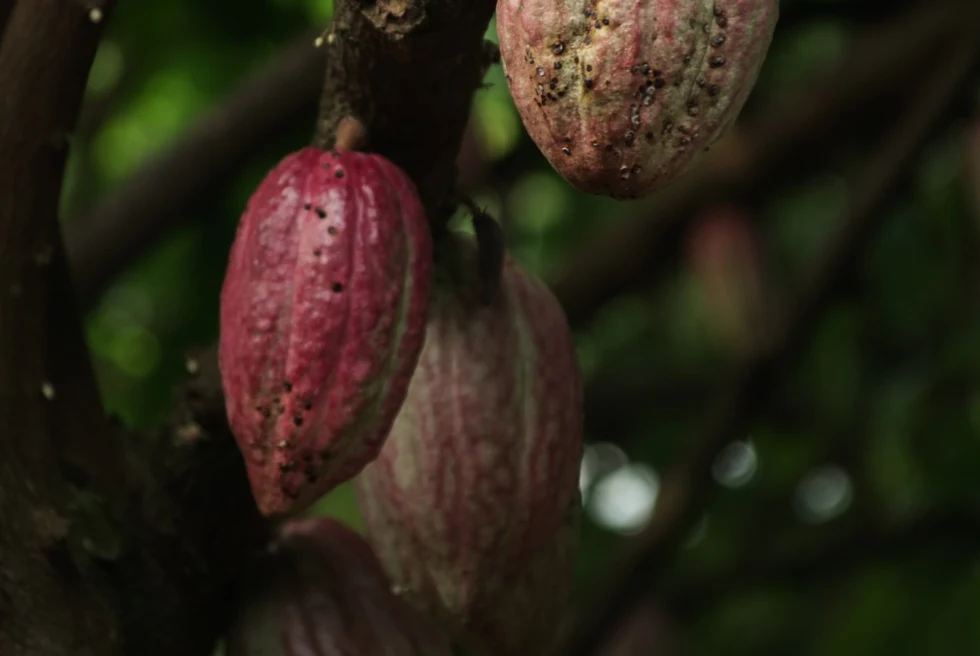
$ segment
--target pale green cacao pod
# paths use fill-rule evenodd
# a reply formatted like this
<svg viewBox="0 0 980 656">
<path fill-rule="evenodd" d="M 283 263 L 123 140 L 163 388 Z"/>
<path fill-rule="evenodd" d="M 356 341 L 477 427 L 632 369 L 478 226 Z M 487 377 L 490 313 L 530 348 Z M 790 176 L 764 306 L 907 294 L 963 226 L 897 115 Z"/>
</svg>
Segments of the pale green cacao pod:
<svg viewBox="0 0 980 656">
<path fill-rule="evenodd" d="M 536 558 L 551 547 L 565 526 L 569 506 L 577 494 L 582 442 L 581 381 L 570 330 L 561 307 L 548 288 L 509 259 L 505 261 L 498 288 L 489 302 L 482 300 L 477 249 L 472 239 L 458 238 L 456 275 L 436 279 L 423 350 L 403 405 L 379 457 L 356 478 L 359 502 L 372 544 L 393 581 L 411 603 L 450 627 L 463 640 L 481 640 L 504 624 L 499 615 L 501 608 L 532 608 L 553 603 L 548 596 L 558 585 L 528 587 L 520 604 L 513 600 L 519 581 L 534 576 Z M 535 622 L 530 612 L 509 615 L 510 633 L 522 634 L 521 622 Z M 567 575 L 547 573 L 553 580 Z"/>
</svg>

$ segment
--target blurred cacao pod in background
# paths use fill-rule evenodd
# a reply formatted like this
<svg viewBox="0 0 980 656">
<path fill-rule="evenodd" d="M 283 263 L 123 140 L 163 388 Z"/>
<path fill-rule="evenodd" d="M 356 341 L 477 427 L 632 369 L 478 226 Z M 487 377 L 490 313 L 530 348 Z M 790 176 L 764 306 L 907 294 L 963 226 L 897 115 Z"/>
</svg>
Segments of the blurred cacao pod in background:
<svg viewBox="0 0 980 656">
<path fill-rule="evenodd" d="M 688 263 L 703 301 L 705 311 L 712 333 L 726 349 L 738 355 L 743 355 L 756 346 L 764 328 L 763 324 L 767 300 L 762 254 L 749 216 L 740 208 L 733 206 L 715 206 L 706 210 L 695 220 L 688 243 Z"/>
<path fill-rule="evenodd" d="M 980 227 L 980 115 L 974 117 L 967 128 L 965 154 L 966 159 L 965 166 L 965 185 L 971 209 Z"/>
<path fill-rule="evenodd" d="M 533 628 L 520 622 L 541 622 L 531 612 L 500 619 L 501 604 L 513 603 L 515 609 L 548 605 L 558 583 L 526 587 L 521 602 L 508 601 L 519 581 L 536 575 L 552 580 L 554 573 L 535 573 L 538 556 L 552 547 L 577 491 L 582 445 L 582 399 L 581 380 L 570 330 L 561 307 L 547 287 L 507 258 L 498 289 L 490 302 L 483 301 L 478 250 L 472 238 L 455 237 L 453 275 L 436 278 L 425 345 L 405 402 L 378 459 L 356 479 L 358 498 L 372 544 L 390 577 L 412 603 L 451 628 L 464 641 L 475 642 L 507 623 L 515 638 Z M 498 653 L 531 654 L 535 652 L 518 650 Z"/>
<path fill-rule="evenodd" d="M 423 617 L 392 594 L 390 585 L 368 543 L 358 534 L 331 518 L 316 517 L 287 523 L 268 554 L 264 554 L 254 569 L 247 574 L 237 612 L 226 640 L 227 656 L 448 656 L 452 654 L 449 639 Z"/>
<path fill-rule="evenodd" d="M 424 212 L 412 181 L 398 167 L 380 156 L 353 152 L 326 152 L 309 146 L 286 157 L 266 176 L 252 196 L 238 226 L 221 294 L 219 360 L 229 422 L 245 461 L 254 497 L 264 514 L 297 512 L 352 476 L 377 455 L 405 394 L 422 345 L 431 281 L 432 243 Z"/>
<path fill-rule="evenodd" d="M 779 0 L 615 0 L 497 0 L 497 33 L 508 86 L 528 133 L 557 171 L 578 190 L 621 198 L 641 197 L 670 182 L 697 162 L 697 156 L 733 124 L 753 88 L 770 44 L 778 16 Z"/>
</svg>

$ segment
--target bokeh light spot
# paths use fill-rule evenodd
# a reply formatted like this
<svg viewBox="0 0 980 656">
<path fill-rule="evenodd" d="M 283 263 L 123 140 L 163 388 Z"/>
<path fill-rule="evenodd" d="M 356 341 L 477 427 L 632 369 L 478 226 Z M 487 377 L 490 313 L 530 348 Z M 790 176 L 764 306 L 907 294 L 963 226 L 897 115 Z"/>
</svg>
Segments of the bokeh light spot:
<svg viewBox="0 0 980 656">
<path fill-rule="evenodd" d="M 654 510 L 660 486 L 660 481 L 658 473 L 646 464 L 632 463 L 623 466 L 599 480 L 594 486 L 587 508 L 590 517 L 599 525 L 614 531 L 625 534 L 632 534 L 641 530 L 648 522 Z"/>
<path fill-rule="evenodd" d="M 733 489 L 741 488 L 749 483 L 754 477 L 758 469 L 758 460 L 756 452 L 751 442 L 743 441 L 737 441 L 731 443 L 722 450 L 715 459 L 712 468 L 712 473 L 715 479 L 720 485 Z"/>
<path fill-rule="evenodd" d="M 841 468 L 835 465 L 824 465 L 813 469 L 807 473 L 799 483 L 796 496 L 798 513 L 804 521 L 815 524 L 828 521 L 844 513 L 851 504 L 853 493 L 853 488 L 850 476 Z"/>
</svg>

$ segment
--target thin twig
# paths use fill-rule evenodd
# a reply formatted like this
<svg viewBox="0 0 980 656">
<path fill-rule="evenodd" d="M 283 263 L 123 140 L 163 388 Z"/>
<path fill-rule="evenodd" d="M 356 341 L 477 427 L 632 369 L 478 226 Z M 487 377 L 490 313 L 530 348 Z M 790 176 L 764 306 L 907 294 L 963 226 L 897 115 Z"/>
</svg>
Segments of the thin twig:
<svg viewBox="0 0 980 656">
<path fill-rule="evenodd" d="M 718 453 L 745 428 L 769 393 L 782 363 L 793 356 L 806 339 L 818 313 L 828 304 L 884 217 L 886 204 L 900 188 L 903 175 L 942 120 L 970 77 L 980 44 L 969 29 L 949 57 L 936 66 L 933 75 L 914 98 L 914 102 L 869 161 L 857 185 L 852 207 L 804 279 L 786 316 L 775 327 L 756 354 L 738 368 L 714 404 L 707 423 L 679 464 L 665 476 L 654 517 L 644 533 L 634 542 L 606 588 L 579 614 L 557 653 L 566 656 L 583 656 L 594 653 L 604 642 L 612 625 L 661 576 L 672 554 L 692 528 L 711 493 L 711 464 Z"/>
</svg>

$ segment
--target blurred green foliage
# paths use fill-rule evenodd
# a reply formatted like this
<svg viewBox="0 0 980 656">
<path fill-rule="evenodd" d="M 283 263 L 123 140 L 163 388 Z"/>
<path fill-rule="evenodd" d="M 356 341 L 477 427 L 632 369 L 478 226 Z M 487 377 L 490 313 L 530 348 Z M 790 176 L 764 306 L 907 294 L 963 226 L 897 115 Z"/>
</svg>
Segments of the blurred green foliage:
<svg viewBox="0 0 980 656">
<path fill-rule="evenodd" d="M 968 207 L 963 166 L 963 124 L 956 123 L 933 143 L 890 212 L 888 225 L 862 262 L 847 290 L 821 317 L 804 352 L 782 379 L 769 409 L 715 471 L 723 486 L 671 571 L 671 581 L 727 567 L 752 553 L 787 558 L 799 547 L 881 523 L 900 521 L 936 504 L 980 505 L 980 326 L 977 318 L 979 208 Z M 95 205 L 251 72 L 311 26 L 326 26 L 331 0 L 174 2 L 120 3 L 92 69 L 85 112 L 74 145 L 63 203 L 67 221 Z M 964 654 L 980 652 L 980 560 L 968 544 L 920 549 L 809 578 L 776 580 L 720 592 L 685 612 L 667 607 L 668 627 L 689 654 Z M 609 435 L 596 426 L 582 479 L 587 513 L 577 580 L 579 597 L 590 594 L 612 564 L 624 538 L 642 526 L 656 501 L 659 474 L 691 438 L 732 354 L 718 341 L 698 277 L 684 265 L 655 288 L 611 300 L 577 336 L 586 380 L 619 381 L 693 379 L 700 385 L 691 399 L 648 398 L 620 422 L 625 428 Z M 153 429 L 166 416 L 183 370 L 183 352 L 216 339 L 218 293 L 233 229 L 250 190 L 276 160 L 309 138 L 313 115 L 241 164 L 239 175 L 121 276 L 86 318 L 106 406 L 132 428 Z M 473 195 L 504 223 L 512 252 L 527 268 L 549 279 L 563 265 L 572 247 L 612 222 L 631 220 L 644 205 L 583 196 L 564 183 L 529 143 L 507 93 L 500 67 L 493 67 L 475 101 L 472 125 L 488 160 L 513 159 L 508 186 L 489 180 Z M 760 228 L 766 287 L 781 306 L 850 201 L 849 183 L 868 145 L 859 142 L 837 169 L 821 171 L 786 188 L 771 189 L 749 210 Z M 858 29 L 827 15 L 780 29 L 745 117 L 783 93 L 806 93 L 809 80 L 845 61 Z M 316 509 L 361 526 L 349 485 L 323 499 Z"/>
</svg>

